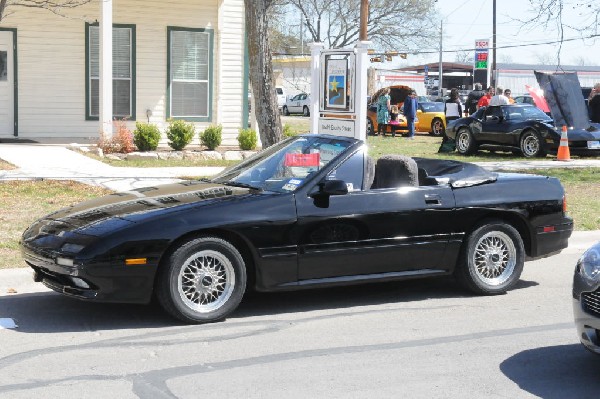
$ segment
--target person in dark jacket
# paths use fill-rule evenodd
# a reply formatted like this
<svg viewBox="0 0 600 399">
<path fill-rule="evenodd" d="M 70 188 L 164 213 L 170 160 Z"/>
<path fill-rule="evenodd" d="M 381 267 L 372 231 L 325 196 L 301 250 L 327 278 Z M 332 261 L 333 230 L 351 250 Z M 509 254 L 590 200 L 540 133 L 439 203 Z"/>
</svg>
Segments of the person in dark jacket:
<svg viewBox="0 0 600 399">
<path fill-rule="evenodd" d="M 405 100 L 403 106 L 403 113 L 407 120 L 408 134 L 408 139 L 414 139 L 415 127 L 415 120 L 417 115 L 418 103 L 416 93 L 413 89 Z"/>
<path fill-rule="evenodd" d="M 475 83 L 474 90 L 469 93 L 467 99 L 465 103 L 466 112 L 470 115 L 476 112 L 478 100 L 486 94 L 482 89 L 482 85 L 479 83 Z"/>
<path fill-rule="evenodd" d="M 589 100 L 588 104 L 590 113 L 590 120 L 595 123 L 600 123 L 600 83 L 596 83 L 590 94 Z"/>
</svg>

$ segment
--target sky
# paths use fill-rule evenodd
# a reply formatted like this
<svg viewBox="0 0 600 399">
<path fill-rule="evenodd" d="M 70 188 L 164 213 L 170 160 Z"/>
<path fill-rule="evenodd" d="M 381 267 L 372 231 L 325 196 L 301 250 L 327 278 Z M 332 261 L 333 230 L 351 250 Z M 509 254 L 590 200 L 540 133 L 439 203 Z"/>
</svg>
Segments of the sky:
<svg viewBox="0 0 600 399">
<path fill-rule="evenodd" d="M 518 20 L 533 16 L 528 0 L 496 0 L 496 31 L 497 63 L 509 62 L 514 63 L 539 64 L 545 59 L 551 59 L 556 65 L 559 43 L 543 45 L 541 43 L 559 40 L 560 36 L 556 26 L 545 28 L 539 25 L 533 29 L 521 28 L 522 24 Z M 473 49 L 477 39 L 488 39 L 491 47 L 493 28 L 493 0 L 438 0 L 437 6 L 443 22 L 443 50 Z M 563 43 L 560 58 L 560 65 L 582 65 L 600 67 L 600 37 L 594 39 L 576 40 Z M 564 24 L 578 26 L 591 16 L 582 13 L 581 7 L 574 10 L 573 6 L 586 1 L 579 0 L 566 0 L 567 5 L 564 10 Z M 426 55 L 410 55 L 407 60 L 409 65 L 428 62 L 439 62 L 439 53 Z M 456 53 L 443 53 L 444 62 L 455 62 Z M 572 30 L 565 30 L 564 39 L 578 38 L 579 34 Z M 519 46 L 521 47 L 501 48 L 505 46 Z M 537 44 L 532 46 L 523 46 L 527 44 Z"/>
</svg>

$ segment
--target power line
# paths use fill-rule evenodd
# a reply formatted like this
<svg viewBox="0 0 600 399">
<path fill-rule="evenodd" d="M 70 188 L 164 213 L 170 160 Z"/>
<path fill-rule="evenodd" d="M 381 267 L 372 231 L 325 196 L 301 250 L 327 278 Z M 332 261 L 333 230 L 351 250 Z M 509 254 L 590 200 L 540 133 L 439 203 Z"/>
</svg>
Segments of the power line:
<svg viewBox="0 0 600 399">
<path fill-rule="evenodd" d="M 593 38 L 600 37 L 600 34 L 594 34 L 589 36 L 574 38 L 570 38 L 561 40 L 557 40 L 542 42 L 521 44 L 500 46 L 495 47 L 498 49 L 515 48 L 555 44 L 563 42 L 567 42 L 579 40 L 589 39 Z M 409 51 L 403 50 L 403 52 L 407 52 L 414 55 L 423 54 L 435 54 L 439 53 L 439 48 L 438 50 L 424 51 Z M 475 51 L 475 48 L 462 48 L 464 49 L 446 50 L 441 51 L 447 53 L 454 53 L 468 51 Z"/>
</svg>

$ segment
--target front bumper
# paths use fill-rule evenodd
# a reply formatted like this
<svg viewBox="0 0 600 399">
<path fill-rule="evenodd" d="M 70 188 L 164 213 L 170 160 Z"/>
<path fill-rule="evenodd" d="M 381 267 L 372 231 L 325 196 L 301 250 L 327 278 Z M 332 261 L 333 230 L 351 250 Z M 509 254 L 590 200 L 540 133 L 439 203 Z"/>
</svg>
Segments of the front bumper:
<svg viewBox="0 0 600 399">
<path fill-rule="evenodd" d="M 576 270 L 574 275 L 573 286 L 573 307 L 574 319 L 577 329 L 579 338 L 581 342 L 586 348 L 592 352 L 600 355 L 600 282 L 591 286 Z"/>
<path fill-rule="evenodd" d="M 57 265 L 55 255 L 50 253 L 38 252 L 29 248 L 21 247 L 24 260 L 34 271 L 34 280 L 42 283 L 53 291 L 78 299 L 102 302 L 129 303 L 148 303 L 151 298 L 156 265 L 138 265 L 126 266 L 121 262 L 100 262 L 93 259 L 81 262 L 77 262 L 72 266 Z"/>
</svg>

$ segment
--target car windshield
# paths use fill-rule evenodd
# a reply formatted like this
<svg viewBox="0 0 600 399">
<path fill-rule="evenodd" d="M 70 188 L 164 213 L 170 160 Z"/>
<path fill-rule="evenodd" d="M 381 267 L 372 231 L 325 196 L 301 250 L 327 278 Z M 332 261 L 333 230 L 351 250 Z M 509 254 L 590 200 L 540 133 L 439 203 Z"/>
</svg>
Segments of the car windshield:
<svg viewBox="0 0 600 399">
<path fill-rule="evenodd" d="M 505 109 L 508 111 L 510 120 L 547 120 L 551 119 L 548 115 L 538 108 L 534 106 L 525 106 L 521 107 L 506 107 Z"/>
<path fill-rule="evenodd" d="M 229 185 L 253 188 L 260 190 L 279 192 L 289 192 L 294 191 L 306 182 L 308 177 L 328 165 L 355 142 L 351 139 L 306 135 L 291 138 L 274 145 L 243 162 L 224 171 L 210 180 L 212 182 Z"/>
<path fill-rule="evenodd" d="M 424 113 L 425 112 L 444 112 L 444 103 L 436 102 L 428 102 L 426 103 L 419 103 Z"/>
</svg>

